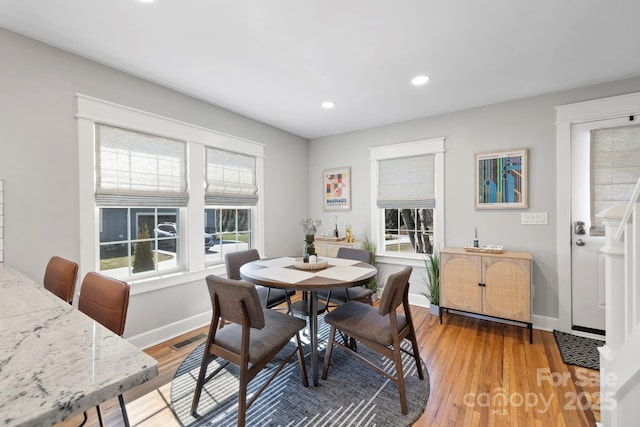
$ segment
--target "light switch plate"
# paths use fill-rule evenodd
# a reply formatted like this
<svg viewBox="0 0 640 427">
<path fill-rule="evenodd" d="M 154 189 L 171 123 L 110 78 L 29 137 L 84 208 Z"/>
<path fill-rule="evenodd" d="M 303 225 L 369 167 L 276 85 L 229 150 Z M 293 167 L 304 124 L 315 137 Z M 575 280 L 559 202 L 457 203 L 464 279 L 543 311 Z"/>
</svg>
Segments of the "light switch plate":
<svg viewBox="0 0 640 427">
<path fill-rule="evenodd" d="M 548 212 L 529 212 L 527 213 L 521 213 L 521 224 L 528 225 L 544 225 L 548 224 Z"/>
</svg>

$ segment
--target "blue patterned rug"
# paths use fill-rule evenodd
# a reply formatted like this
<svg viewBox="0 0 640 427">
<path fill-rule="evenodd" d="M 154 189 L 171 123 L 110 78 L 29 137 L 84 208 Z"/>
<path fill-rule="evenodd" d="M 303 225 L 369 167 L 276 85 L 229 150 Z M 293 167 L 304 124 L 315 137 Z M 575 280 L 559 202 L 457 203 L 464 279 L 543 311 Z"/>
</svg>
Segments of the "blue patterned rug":
<svg viewBox="0 0 640 427">
<path fill-rule="evenodd" d="M 555 330 L 554 335 L 560 351 L 562 359 L 564 363 L 578 366 L 590 369 L 599 370 L 599 364 L 600 356 L 597 347 L 603 346 L 606 343 L 603 341 L 575 335 Z"/>
<path fill-rule="evenodd" d="M 403 363 L 406 385 L 408 414 L 402 416 L 397 385 L 335 347 L 327 380 L 321 380 L 318 388 L 312 385 L 309 359 L 306 360 L 310 385 L 307 389 L 303 387 L 296 356 L 292 359 L 258 398 L 247 412 L 247 426 L 303 426 L 312 425 L 335 426 L 410 426 L 419 418 L 426 406 L 430 391 L 428 373 L 423 363 L 424 380 L 419 380 L 414 360 L 403 353 Z M 188 356 L 178 369 L 172 382 L 171 395 L 172 408 L 177 418 L 183 426 L 193 427 L 206 426 L 236 426 L 237 420 L 238 369 L 232 363 L 207 383 L 203 389 L 196 417 L 191 416 L 190 409 L 204 346 L 204 342 Z M 387 371 L 395 371 L 393 363 L 360 345 L 357 351 L 376 362 Z M 252 396 L 277 365 L 271 362 L 249 385 L 248 397 Z M 328 329 L 322 322 L 320 331 L 326 338 Z M 218 366 L 214 360 L 209 366 L 208 374 Z M 319 363 L 321 371 L 322 358 Z"/>
</svg>

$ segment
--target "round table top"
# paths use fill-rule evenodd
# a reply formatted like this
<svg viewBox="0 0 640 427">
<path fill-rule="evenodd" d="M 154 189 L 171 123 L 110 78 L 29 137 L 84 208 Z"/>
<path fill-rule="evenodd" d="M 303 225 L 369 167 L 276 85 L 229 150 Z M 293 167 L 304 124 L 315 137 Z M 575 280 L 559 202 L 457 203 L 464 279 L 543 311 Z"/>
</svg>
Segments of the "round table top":
<svg viewBox="0 0 640 427">
<path fill-rule="evenodd" d="M 245 264 L 240 268 L 240 275 L 243 280 L 253 283 L 274 288 L 314 291 L 348 287 L 362 285 L 367 283 L 378 274 L 376 267 L 363 262 L 345 259 L 321 257 L 328 262 L 328 266 L 320 270 L 306 270 L 295 268 L 294 257 L 282 257 L 280 258 L 263 259 Z"/>
</svg>

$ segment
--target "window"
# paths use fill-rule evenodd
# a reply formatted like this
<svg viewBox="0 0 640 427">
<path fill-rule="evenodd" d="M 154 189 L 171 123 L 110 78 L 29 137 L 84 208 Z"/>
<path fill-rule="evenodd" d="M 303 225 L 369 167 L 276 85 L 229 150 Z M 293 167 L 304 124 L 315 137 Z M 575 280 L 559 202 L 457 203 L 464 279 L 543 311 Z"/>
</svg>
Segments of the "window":
<svg viewBox="0 0 640 427">
<path fill-rule="evenodd" d="M 384 234 L 384 252 L 407 253 L 423 253 L 428 254 L 433 253 L 433 209 L 428 209 L 392 208 L 390 209 L 384 209 L 384 219 L 385 225 Z"/>
<path fill-rule="evenodd" d="M 107 272 L 116 277 L 126 277 L 179 267 L 180 246 L 177 223 L 178 209 L 187 205 L 188 199 L 186 173 L 186 142 L 101 124 L 95 124 L 96 144 L 96 204 L 99 208 L 100 228 L 100 258 L 99 271 Z"/>
<path fill-rule="evenodd" d="M 257 192 L 263 181 L 264 145 L 255 142 L 82 95 L 77 95 L 78 103 L 80 236 L 80 275 L 96 270 L 132 283 L 132 292 L 142 292 L 204 278 L 217 265 L 223 263 L 225 253 L 251 247 L 263 251 L 263 202 Z"/>
<path fill-rule="evenodd" d="M 239 251 L 251 248 L 251 212 L 258 202 L 258 188 L 256 182 L 256 158 L 251 156 L 210 147 L 206 149 L 205 233 L 212 235 L 216 243 L 214 247 L 209 250 L 206 256 L 206 263 L 222 261 L 226 253 Z"/>
<path fill-rule="evenodd" d="M 207 249 L 205 260 L 208 263 L 223 262 L 226 253 L 235 252 L 252 248 L 251 209 L 247 208 L 205 208 L 205 234 L 211 237 L 213 243 L 211 247 Z"/>
<path fill-rule="evenodd" d="M 444 138 L 375 147 L 371 148 L 372 198 L 372 235 L 381 256 L 408 258 L 420 258 L 438 248 L 444 239 L 443 202 L 443 182 Z"/>
<path fill-rule="evenodd" d="M 178 214 L 178 209 L 164 208 L 148 208 L 99 208 L 100 230 L 100 258 L 99 271 L 114 277 L 127 277 L 151 272 L 172 270 L 180 267 L 180 237 L 176 221 Z"/>
</svg>

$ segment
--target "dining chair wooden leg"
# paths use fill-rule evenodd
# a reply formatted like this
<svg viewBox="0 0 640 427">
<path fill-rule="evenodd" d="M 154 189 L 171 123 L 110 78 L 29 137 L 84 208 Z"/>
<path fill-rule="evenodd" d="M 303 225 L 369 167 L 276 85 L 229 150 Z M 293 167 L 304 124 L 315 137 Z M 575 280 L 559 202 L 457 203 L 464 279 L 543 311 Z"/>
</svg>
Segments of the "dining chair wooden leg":
<svg viewBox="0 0 640 427">
<path fill-rule="evenodd" d="M 408 411 L 407 407 L 406 398 L 405 384 L 402 363 L 402 357 L 399 345 L 396 347 L 394 343 L 394 360 L 396 367 L 396 383 L 398 388 L 400 399 L 402 415 L 406 415 Z"/>
<path fill-rule="evenodd" d="M 193 416 L 195 416 L 197 411 L 202 389 L 204 385 L 204 379 L 206 372 L 206 368 L 210 362 L 213 358 L 207 350 L 206 345 L 205 346 L 202 362 L 201 366 L 197 380 L 196 387 L 194 392 L 194 396 L 192 401 L 191 414 Z"/>
<path fill-rule="evenodd" d="M 411 333 L 409 337 L 412 344 L 412 353 L 411 353 L 415 361 L 419 377 L 423 381 L 424 377 L 422 366 L 422 362 L 419 354 L 416 336 L 414 331 L 413 333 Z"/>
<path fill-rule="evenodd" d="M 308 380 L 306 368 L 306 365 L 304 361 L 304 353 L 302 349 L 301 341 L 299 332 L 296 335 L 296 340 L 298 348 L 297 353 L 298 351 L 298 357 L 299 365 L 301 372 L 303 384 L 304 387 L 308 387 Z"/>
<path fill-rule="evenodd" d="M 334 326 L 331 326 L 329 335 L 329 339 L 327 344 L 323 369 L 322 375 L 322 379 L 325 380 L 327 379 L 327 375 L 330 362 L 331 354 L 333 349 L 334 343 L 334 337 L 336 329 Z"/>
<path fill-rule="evenodd" d="M 244 427 L 246 422 L 247 400 L 248 376 L 249 376 L 248 371 L 246 364 L 240 368 L 239 388 L 238 405 L 238 418 L 237 427 Z"/>
</svg>

